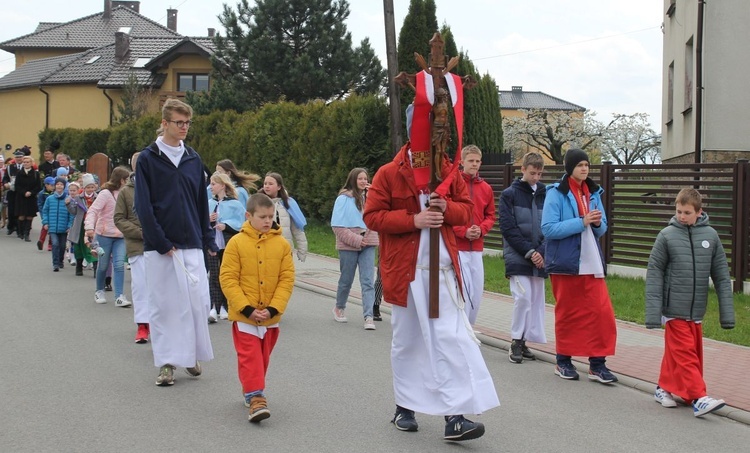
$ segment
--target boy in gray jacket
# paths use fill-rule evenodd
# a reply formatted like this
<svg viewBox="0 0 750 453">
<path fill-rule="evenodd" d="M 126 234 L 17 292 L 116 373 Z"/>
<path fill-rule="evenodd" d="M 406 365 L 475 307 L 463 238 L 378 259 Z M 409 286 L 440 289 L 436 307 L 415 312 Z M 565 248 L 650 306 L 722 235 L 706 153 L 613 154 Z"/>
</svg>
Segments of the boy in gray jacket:
<svg viewBox="0 0 750 453">
<path fill-rule="evenodd" d="M 702 211 L 701 195 L 697 190 L 685 188 L 679 192 L 676 199 L 676 214 L 658 235 L 649 259 L 646 283 L 646 309 L 645 320 L 647 328 L 657 328 L 665 324 L 665 347 L 658 384 L 653 398 L 664 407 L 677 407 L 673 394 L 692 404 L 694 415 L 699 417 L 719 409 L 725 405 L 725 401 L 707 396 L 703 370 L 702 323 L 706 309 L 710 276 L 713 281 L 718 296 L 721 328 L 734 329 L 735 321 L 731 283 L 726 255 L 717 233 L 709 224 L 708 215 Z"/>
</svg>

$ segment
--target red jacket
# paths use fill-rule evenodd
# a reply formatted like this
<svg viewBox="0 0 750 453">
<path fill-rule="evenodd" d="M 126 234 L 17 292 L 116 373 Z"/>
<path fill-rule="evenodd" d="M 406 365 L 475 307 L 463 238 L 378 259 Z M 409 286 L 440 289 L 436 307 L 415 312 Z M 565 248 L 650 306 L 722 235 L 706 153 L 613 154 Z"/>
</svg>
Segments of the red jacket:
<svg viewBox="0 0 750 453">
<path fill-rule="evenodd" d="M 496 220 L 496 213 L 494 199 L 494 194 L 491 186 L 478 176 L 472 177 L 462 172 L 461 174 L 468 188 L 469 196 L 473 203 L 474 207 L 472 213 L 472 217 L 466 225 L 453 227 L 459 252 L 460 251 L 483 251 L 483 238 L 487 235 L 494 225 Z M 473 225 L 478 225 L 481 230 L 481 235 L 477 240 L 469 241 L 466 237 L 466 231 Z"/>
<path fill-rule="evenodd" d="M 367 227 L 378 232 L 380 237 L 380 268 L 384 300 L 392 304 L 405 307 L 407 303 L 409 285 L 415 278 L 417 258 L 421 230 L 415 227 L 414 218 L 421 210 L 413 172 L 408 154 L 409 145 L 408 141 L 391 162 L 381 167 L 376 174 L 369 189 L 363 218 Z M 461 281 L 455 237 L 451 226 L 467 224 L 473 207 L 462 177 L 454 177 L 446 200 L 447 204 L 441 234 L 452 261 L 460 287 Z M 450 164 L 446 155 L 441 173 L 446 176 L 450 169 Z"/>
</svg>

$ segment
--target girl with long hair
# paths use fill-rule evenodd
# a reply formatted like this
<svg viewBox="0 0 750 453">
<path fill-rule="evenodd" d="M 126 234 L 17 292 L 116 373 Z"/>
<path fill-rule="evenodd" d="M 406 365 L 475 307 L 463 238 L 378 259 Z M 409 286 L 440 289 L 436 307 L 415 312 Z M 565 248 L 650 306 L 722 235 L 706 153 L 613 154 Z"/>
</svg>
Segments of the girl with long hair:
<svg viewBox="0 0 750 453">
<path fill-rule="evenodd" d="M 256 191 L 257 187 L 256 182 L 260 180 L 260 175 L 238 170 L 230 159 L 224 159 L 217 162 L 216 168 L 216 172 L 224 174 L 228 176 L 236 188 L 237 194 L 236 199 L 244 206 L 246 206 L 249 196 L 250 191 Z"/>
<path fill-rule="evenodd" d="M 300 261 L 305 262 L 308 249 L 307 239 L 304 230 L 307 222 L 305 217 L 297 203 L 288 193 L 284 185 L 282 176 L 278 173 L 274 172 L 270 172 L 266 174 L 261 191 L 271 198 L 274 203 L 275 209 L 275 221 L 282 229 L 282 235 L 289 242 Z"/>
</svg>

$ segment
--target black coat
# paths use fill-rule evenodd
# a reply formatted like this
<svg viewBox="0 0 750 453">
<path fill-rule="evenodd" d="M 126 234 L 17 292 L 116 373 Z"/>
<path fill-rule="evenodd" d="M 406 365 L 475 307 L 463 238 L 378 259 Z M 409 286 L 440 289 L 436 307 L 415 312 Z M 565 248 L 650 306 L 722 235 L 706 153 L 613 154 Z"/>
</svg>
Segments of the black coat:
<svg viewBox="0 0 750 453">
<path fill-rule="evenodd" d="M 16 202 L 14 212 L 14 216 L 35 217 L 37 210 L 37 194 L 41 189 L 41 179 L 38 171 L 32 168 L 28 173 L 22 170 L 16 174 L 15 185 Z M 26 191 L 31 193 L 29 197 L 25 197 Z"/>
</svg>

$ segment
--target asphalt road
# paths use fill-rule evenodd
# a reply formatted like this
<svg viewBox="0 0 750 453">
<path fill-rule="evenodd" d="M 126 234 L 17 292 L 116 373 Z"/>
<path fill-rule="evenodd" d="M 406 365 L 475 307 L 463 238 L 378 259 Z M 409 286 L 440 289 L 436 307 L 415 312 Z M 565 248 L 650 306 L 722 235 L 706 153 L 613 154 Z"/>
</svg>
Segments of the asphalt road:
<svg viewBox="0 0 750 453">
<path fill-rule="evenodd" d="M 248 423 L 237 375 L 229 323 L 225 321 L 210 326 L 216 359 L 204 364 L 204 375 L 193 379 L 178 368 L 176 385 L 164 389 L 153 384 L 158 370 L 154 367 L 150 345 L 135 345 L 132 309 L 115 308 L 111 292 L 108 305 L 98 305 L 93 302 L 94 284 L 91 270 L 76 278 L 70 266 L 53 274 L 49 254 L 2 232 L 0 247 L 0 451 L 148 452 L 152 451 L 357 452 L 454 452 L 458 451 L 513 452 L 579 451 L 586 452 L 734 452 L 747 451 L 750 427 L 713 415 L 696 420 L 689 408 L 664 409 L 644 393 L 621 386 L 606 386 L 590 381 L 564 381 L 554 376 L 550 363 L 509 364 L 505 351 L 482 346 L 503 406 L 473 418 L 484 422 L 488 431 L 483 438 L 458 445 L 443 441 L 443 418 L 416 414 L 421 429 L 415 433 L 400 433 L 389 422 L 394 410 L 389 357 L 391 330 L 387 314 L 376 331 L 364 331 L 358 319 L 359 306 L 348 307 L 349 324 L 335 324 L 330 313 L 334 300 L 297 288 L 282 323 L 280 338 L 271 360 L 267 392 L 272 417 L 258 425 Z"/>
</svg>

